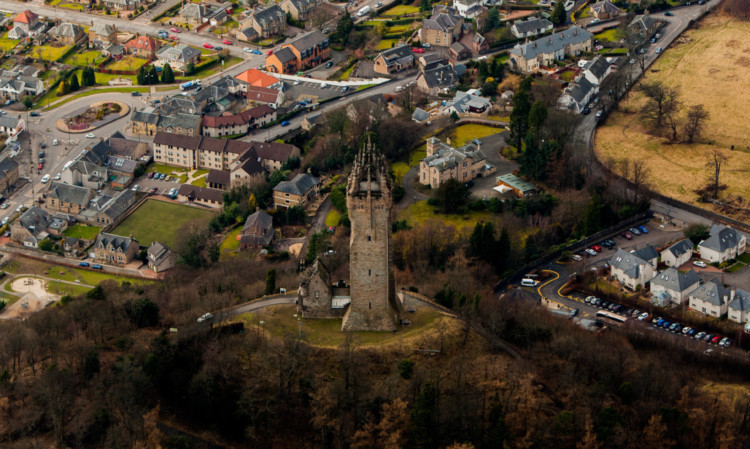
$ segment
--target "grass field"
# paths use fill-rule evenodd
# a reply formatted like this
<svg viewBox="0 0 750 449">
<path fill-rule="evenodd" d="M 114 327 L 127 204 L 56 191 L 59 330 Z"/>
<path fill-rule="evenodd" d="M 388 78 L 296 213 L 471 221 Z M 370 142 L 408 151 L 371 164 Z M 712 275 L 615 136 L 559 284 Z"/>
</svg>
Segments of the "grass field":
<svg viewBox="0 0 750 449">
<path fill-rule="evenodd" d="M 399 162 L 394 162 L 390 164 L 391 168 L 393 170 L 395 177 L 396 184 L 400 184 L 403 177 L 408 171 L 410 168 L 407 163 L 402 161 L 397 161 Z"/>
<path fill-rule="evenodd" d="M 341 332 L 341 319 L 328 319 L 300 320 L 299 324 L 295 317 L 296 305 L 268 307 L 257 313 L 250 313 L 241 315 L 237 318 L 246 323 L 246 332 L 260 332 L 260 321 L 264 321 L 262 332 L 274 337 L 283 337 L 287 335 L 301 335 L 303 341 L 316 346 L 334 347 L 341 346 L 347 334 Z M 418 338 L 423 338 L 425 334 L 436 332 L 439 326 L 444 331 L 452 334 L 456 332 L 459 325 L 458 321 L 443 315 L 437 311 L 426 306 L 417 307 L 417 312 L 408 315 L 412 325 L 403 327 L 395 332 L 351 332 L 360 346 L 396 344 L 403 344 Z"/>
<path fill-rule="evenodd" d="M 202 176 L 198 178 L 191 181 L 191 185 L 192 185 L 200 187 L 206 187 L 206 176 Z"/>
<path fill-rule="evenodd" d="M 234 252 L 239 249 L 240 241 L 236 238 L 241 232 L 243 226 L 239 226 L 228 233 L 226 237 L 220 246 L 220 251 L 222 255 L 228 253 Z"/>
<path fill-rule="evenodd" d="M 350 67 L 341 75 L 340 80 L 348 80 L 355 66 L 356 65 L 353 65 Z"/>
<path fill-rule="evenodd" d="M 84 67 L 93 65 L 94 61 L 102 57 L 100 51 L 87 51 L 80 53 L 75 53 L 70 56 L 64 60 L 65 64 L 75 65 Z"/>
<path fill-rule="evenodd" d="M 604 41 L 613 42 L 619 40 L 617 36 L 617 30 L 616 28 L 612 28 L 604 31 L 593 36 L 600 41 Z"/>
<path fill-rule="evenodd" d="M 2 37 L 0 39 L 0 50 L 4 51 L 8 51 L 16 47 L 20 42 L 20 40 L 15 40 L 7 38 L 7 33 L 2 33 Z"/>
<path fill-rule="evenodd" d="M 64 235 L 68 237 L 91 240 L 96 238 L 99 233 L 101 228 L 95 226 L 79 225 L 75 225 L 70 227 L 64 231 Z"/>
<path fill-rule="evenodd" d="M 106 68 L 110 70 L 125 70 L 130 71 L 135 70 L 139 70 L 141 66 L 142 66 L 148 62 L 148 60 L 130 55 L 128 55 L 119 60 L 120 61 L 115 61 L 107 65 Z"/>
<path fill-rule="evenodd" d="M 478 221 L 488 219 L 491 214 L 485 211 L 470 211 L 465 214 L 447 215 L 435 213 L 436 208 L 427 204 L 427 201 L 418 201 L 407 208 L 398 211 L 397 216 L 397 220 L 406 220 L 409 225 L 413 227 L 419 226 L 429 220 L 436 219 L 441 221 L 446 224 L 461 228 L 468 227 L 473 228 Z"/>
<path fill-rule="evenodd" d="M 40 54 L 41 58 L 47 61 L 55 61 L 68 51 L 72 47 L 73 46 L 69 45 L 61 47 L 53 47 L 49 45 L 37 47 L 31 51 L 31 55 L 36 57 Z M 41 53 L 38 52 L 37 48 L 41 50 Z"/>
<path fill-rule="evenodd" d="M 496 128 L 484 125 L 469 124 L 465 124 L 457 127 L 451 135 L 451 145 L 458 147 L 467 143 L 476 138 L 479 139 L 491 135 L 502 132 L 503 128 Z"/>
<path fill-rule="evenodd" d="M 65 99 L 56 104 L 46 108 L 47 102 L 51 103 L 61 98 L 55 95 L 57 89 L 47 93 L 35 103 L 34 109 L 45 107 L 45 111 L 50 111 L 64 104 L 73 100 L 87 96 L 98 94 L 102 94 L 110 92 L 127 93 L 135 91 L 143 93 L 148 92 L 149 88 L 145 87 L 119 87 L 117 88 L 113 88 L 92 90 L 66 97 Z"/>
<path fill-rule="evenodd" d="M 342 215 L 335 207 L 331 207 L 327 216 L 326 215 L 325 223 L 326 227 L 338 226 L 339 222 L 340 219 Z"/>
<path fill-rule="evenodd" d="M 62 3 L 64 4 L 60 4 L 57 6 L 64 8 L 79 11 L 84 11 L 84 5 L 75 3 Z"/>
<path fill-rule="evenodd" d="M 168 175 L 187 172 L 188 170 L 187 168 L 175 167 L 170 166 L 161 164 L 154 163 L 147 166 L 147 172 L 155 171 L 160 173 L 164 173 Z"/>
<path fill-rule="evenodd" d="M 382 39 L 375 47 L 376 50 L 384 50 L 392 48 L 393 46 L 399 42 L 399 40 L 395 39 Z"/>
<path fill-rule="evenodd" d="M 410 14 L 416 14 L 420 11 L 418 7 L 407 5 L 398 5 L 384 11 L 381 15 L 384 16 L 388 16 L 392 17 Z"/>
<path fill-rule="evenodd" d="M 74 282 L 79 281 L 84 284 L 92 285 L 96 285 L 105 280 L 126 281 L 136 284 L 139 283 L 149 283 L 150 281 L 94 271 L 80 269 L 56 265 L 21 257 L 10 262 L 3 270 L 18 275 L 37 275 L 55 279 Z M 51 281 L 50 286 L 54 285 Z"/>
<path fill-rule="evenodd" d="M 177 233 L 183 225 L 194 220 L 211 218 L 213 212 L 193 207 L 156 200 L 148 200 L 112 231 L 116 235 L 128 235 L 132 234 L 134 238 L 145 245 L 158 241 L 173 249 L 177 241 Z"/>
<path fill-rule="evenodd" d="M 596 133 L 596 151 L 599 158 L 643 160 L 652 173 L 650 184 L 661 193 L 693 204 L 697 198 L 693 190 L 704 187 L 708 182 L 712 171 L 707 165 L 710 150 L 720 148 L 728 159 L 721 176 L 721 183 L 729 186 L 725 194 L 750 198 L 750 177 L 746 174 L 750 163 L 750 135 L 747 131 L 746 106 L 750 100 L 750 91 L 746 88 L 750 83 L 750 23 L 719 16 L 709 16 L 697 28 L 687 31 L 684 36 L 691 40 L 668 49 L 652 67 L 656 72 L 648 72 L 646 81 L 659 81 L 678 88 L 685 105 L 703 104 L 710 113 L 703 142 L 691 144 L 666 144 L 665 139 L 648 134 L 641 123 L 638 112 L 646 100 L 635 89 L 630 96 Z M 736 151 L 729 151 L 732 145 Z"/>
</svg>

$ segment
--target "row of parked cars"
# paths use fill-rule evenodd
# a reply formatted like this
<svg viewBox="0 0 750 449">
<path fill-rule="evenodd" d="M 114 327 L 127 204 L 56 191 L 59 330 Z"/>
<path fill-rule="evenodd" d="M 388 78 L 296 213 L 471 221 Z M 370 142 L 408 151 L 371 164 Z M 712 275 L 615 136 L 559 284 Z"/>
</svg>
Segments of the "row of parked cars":
<svg viewBox="0 0 750 449">
<path fill-rule="evenodd" d="M 628 240 L 632 240 L 633 236 L 638 236 L 642 234 L 648 234 L 648 230 L 645 226 L 639 225 L 641 226 L 633 227 L 629 228 L 628 231 L 625 231 L 621 233 L 622 237 Z"/>
<path fill-rule="evenodd" d="M 726 348 L 730 347 L 733 341 L 731 338 L 721 336 L 697 330 L 687 326 L 683 326 L 679 323 L 675 322 L 671 322 L 660 317 L 656 317 L 650 322 L 657 327 L 667 330 L 676 334 L 680 334 L 697 340 L 719 345 Z"/>
</svg>

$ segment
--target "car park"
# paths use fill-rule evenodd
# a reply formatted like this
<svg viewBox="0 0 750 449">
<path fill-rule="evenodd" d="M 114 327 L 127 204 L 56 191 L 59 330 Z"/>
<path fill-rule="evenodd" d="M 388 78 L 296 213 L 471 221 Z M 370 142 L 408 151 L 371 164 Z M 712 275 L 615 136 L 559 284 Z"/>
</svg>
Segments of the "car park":
<svg viewBox="0 0 750 449">
<path fill-rule="evenodd" d="M 632 235 L 631 234 L 627 232 L 620 233 L 622 237 L 628 240 L 630 240 L 632 239 Z"/>
<path fill-rule="evenodd" d="M 649 232 L 647 228 L 645 226 L 641 225 L 639 226 L 637 226 L 637 228 L 640 232 L 644 234 L 648 234 Z"/>
<path fill-rule="evenodd" d="M 638 230 L 638 229 L 630 227 L 628 231 L 633 235 L 638 236 L 642 233 Z"/>
<path fill-rule="evenodd" d="M 722 337 L 718 335 L 715 335 L 710 341 L 710 343 L 717 344 L 722 340 Z"/>
<path fill-rule="evenodd" d="M 707 334 L 703 339 L 703 341 L 708 342 L 710 342 L 714 337 L 714 335 L 712 334 Z"/>
<path fill-rule="evenodd" d="M 588 255 L 592 256 L 596 256 L 597 254 L 598 253 L 594 250 L 590 248 L 588 248 L 585 250 Z"/>
<path fill-rule="evenodd" d="M 706 268 L 707 266 L 707 265 L 704 261 L 700 260 L 695 260 L 694 262 L 693 260 L 693 265 L 702 268 Z"/>
<path fill-rule="evenodd" d="M 641 321 L 642 321 L 646 320 L 649 316 L 650 315 L 646 312 L 642 312 L 638 317 L 638 320 Z"/>
</svg>

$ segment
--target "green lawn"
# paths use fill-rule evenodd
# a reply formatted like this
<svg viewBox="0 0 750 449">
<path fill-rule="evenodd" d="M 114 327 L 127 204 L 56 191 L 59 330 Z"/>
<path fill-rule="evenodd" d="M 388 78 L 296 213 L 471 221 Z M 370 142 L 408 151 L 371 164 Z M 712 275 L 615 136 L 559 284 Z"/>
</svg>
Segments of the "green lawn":
<svg viewBox="0 0 750 449">
<path fill-rule="evenodd" d="M 81 66 L 84 67 L 93 65 L 95 61 L 101 57 L 101 53 L 98 51 L 85 51 L 87 52 L 77 53 L 73 54 L 67 58 L 63 61 L 65 64 Z"/>
<path fill-rule="evenodd" d="M 119 87 L 114 88 L 91 90 L 67 97 L 58 103 L 46 108 L 47 100 L 51 103 L 60 98 L 55 95 L 57 90 L 57 89 L 47 93 L 35 103 L 34 109 L 44 107 L 45 111 L 49 111 L 75 99 L 97 94 L 104 94 L 112 92 L 127 93 L 135 91 L 145 93 L 149 90 L 147 87 Z"/>
<path fill-rule="evenodd" d="M 37 47 L 33 48 L 30 53 L 34 57 L 40 56 L 46 61 L 55 61 L 68 51 L 73 45 L 69 45 L 61 47 L 53 47 L 49 45 L 43 45 L 45 46 Z M 38 52 L 41 51 L 41 54 Z"/>
<path fill-rule="evenodd" d="M 619 40 L 617 30 L 616 28 L 612 28 L 604 31 L 600 33 L 594 35 L 594 37 L 600 41 L 614 42 Z"/>
<path fill-rule="evenodd" d="M 0 38 L 0 50 L 4 51 L 8 51 L 16 47 L 20 42 L 20 40 L 15 40 L 7 38 L 7 33 L 2 33 L 2 38 Z"/>
<path fill-rule="evenodd" d="M 376 45 L 375 49 L 378 50 L 384 50 L 392 48 L 393 46 L 399 42 L 399 40 L 397 39 L 383 39 Z"/>
<path fill-rule="evenodd" d="M 398 16 L 410 14 L 417 14 L 421 10 L 417 7 L 408 5 L 398 5 L 389 9 L 380 14 L 383 16 Z"/>
<path fill-rule="evenodd" d="M 409 225 L 413 227 L 419 226 L 429 220 L 439 220 L 449 225 L 455 226 L 456 228 L 469 227 L 473 228 L 478 221 L 487 219 L 492 215 L 488 212 L 484 211 L 469 211 L 465 214 L 447 215 L 435 213 L 436 209 L 425 201 L 419 201 L 400 211 L 397 214 L 397 220 L 406 220 Z"/>
<path fill-rule="evenodd" d="M 187 168 L 168 166 L 170 165 L 158 164 L 154 163 L 147 166 L 147 172 L 155 171 L 161 173 L 169 175 L 175 175 L 189 171 Z"/>
<path fill-rule="evenodd" d="M 226 237 L 220 246 L 220 250 L 221 254 L 230 252 L 235 251 L 239 248 L 240 242 L 237 238 L 242 230 L 242 226 L 238 226 L 237 228 L 228 233 Z"/>
<path fill-rule="evenodd" d="M 129 55 L 122 58 L 121 60 L 112 62 L 105 67 L 109 70 L 126 70 L 128 71 L 139 70 L 141 66 L 145 65 L 148 61 L 148 60 Z"/>
<path fill-rule="evenodd" d="M 100 233 L 101 228 L 95 226 L 81 225 L 75 225 L 70 227 L 64 231 L 64 236 L 90 240 L 97 238 L 95 237 Z"/>
<path fill-rule="evenodd" d="M 350 67 L 341 75 L 340 80 L 348 80 L 355 66 L 356 65 L 353 65 Z"/>
<path fill-rule="evenodd" d="M 411 25 L 409 24 L 405 24 L 401 25 L 398 25 L 390 27 L 387 28 L 387 34 L 392 34 L 403 33 L 411 29 Z"/>
<path fill-rule="evenodd" d="M 202 176 L 198 178 L 193 180 L 191 183 L 191 185 L 192 185 L 205 188 L 207 186 L 206 183 L 206 176 Z"/>
<path fill-rule="evenodd" d="M 458 147 L 463 145 L 475 138 L 481 138 L 498 133 L 502 132 L 504 128 L 496 128 L 483 125 L 469 124 L 465 124 L 457 127 L 451 135 L 451 145 Z"/>
<path fill-rule="evenodd" d="M 143 204 L 112 231 L 113 234 L 126 236 L 132 234 L 134 238 L 144 245 L 148 245 L 152 242 L 158 241 L 174 249 L 177 239 L 177 233 L 186 223 L 196 220 L 209 218 L 215 213 L 203 209 L 151 199 Z"/>
<path fill-rule="evenodd" d="M 397 162 L 392 162 L 391 167 L 395 175 L 395 179 L 396 183 L 400 185 L 403 177 L 410 169 L 409 165 L 406 162 L 401 161 Z"/>
<path fill-rule="evenodd" d="M 130 79 L 135 86 L 136 82 L 136 75 L 123 75 L 109 74 L 97 72 L 95 74 L 95 78 L 97 85 L 108 85 L 109 80 L 118 79 Z"/>
<path fill-rule="evenodd" d="M 744 253 L 737 257 L 738 260 L 746 264 L 750 264 L 750 253 Z"/>
<path fill-rule="evenodd" d="M 335 207 L 331 207 L 327 216 L 326 215 L 325 224 L 328 227 L 334 226 L 338 226 L 340 220 L 342 215 Z"/>
<path fill-rule="evenodd" d="M 733 273 L 738 271 L 746 266 L 745 264 L 741 262 L 738 262 L 730 266 L 725 269 L 728 272 Z"/>
<path fill-rule="evenodd" d="M 84 5 L 75 3 L 65 3 L 63 4 L 59 4 L 60 7 L 73 10 L 80 11 L 84 11 Z"/>
</svg>

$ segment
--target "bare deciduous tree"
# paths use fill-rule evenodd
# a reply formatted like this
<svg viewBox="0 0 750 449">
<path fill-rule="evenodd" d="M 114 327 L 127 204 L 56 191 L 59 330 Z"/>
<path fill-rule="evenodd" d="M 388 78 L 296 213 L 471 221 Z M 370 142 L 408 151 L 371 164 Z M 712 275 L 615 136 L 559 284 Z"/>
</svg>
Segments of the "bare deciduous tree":
<svg viewBox="0 0 750 449">
<path fill-rule="evenodd" d="M 632 163 L 632 181 L 634 189 L 634 202 L 638 202 L 641 194 L 642 189 L 647 185 L 650 174 L 650 171 L 643 160 L 637 160 Z"/>
<path fill-rule="evenodd" d="M 693 143 L 694 139 L 700 136 L 705 126 L 705 121 L 709 118 L 709 113 L 701 103 L 697 105 L 690 106 L 687 113 L 686 122 L 684 125 L 683 130 L 685 137 L 685 141 L 688 143 Z"/>
<path fill-rule="evenodd" d="M 718 196 L 720 173 L 723 166 L 727 163 L 727 159 L 722 152 L 718 149 L 714 148 L 711 152 L 709 156 L 709 160 L 706 165 L 714 170 L 713 179 L 713 197 L 715 200 Z"/>
<path fill-rule="evenodd" d="M 665 86 L 662 82 L 658 81 L 648 82 L 643 84 L 640 89 L 648 99 L 648 101 L 642 110 L 642 117 L 647 120 L 652 122 L 655 129 L 661 130 L 668 116 L 676 113 L 680 106 L 679 97 L 679 93 L 676 87 Z"/>
</svg>

